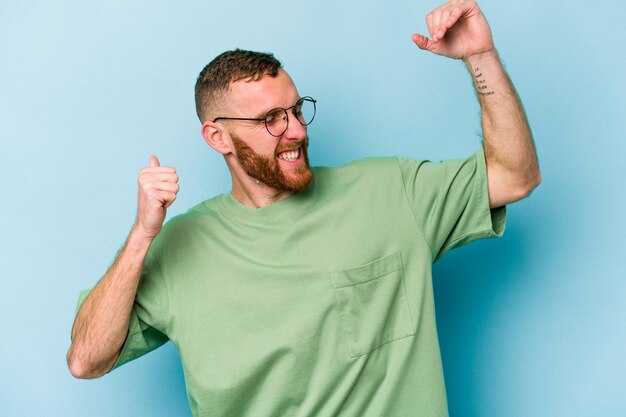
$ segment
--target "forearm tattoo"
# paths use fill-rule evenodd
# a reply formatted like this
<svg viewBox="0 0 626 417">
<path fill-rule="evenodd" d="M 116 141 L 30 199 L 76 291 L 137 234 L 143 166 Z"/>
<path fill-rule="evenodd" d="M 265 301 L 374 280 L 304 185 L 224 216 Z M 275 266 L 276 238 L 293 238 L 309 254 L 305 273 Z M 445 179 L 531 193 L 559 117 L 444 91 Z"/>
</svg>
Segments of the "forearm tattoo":
<svg viewBox="0 0 626 417">
<path fill-rule="evenodd" d="M 487 84 L 479 67 L 474 67 L 474 77 L 476 88 L 477 93 L 483 96 L 495 95 L 495 92 L 487 86 Z"/>
</svg>

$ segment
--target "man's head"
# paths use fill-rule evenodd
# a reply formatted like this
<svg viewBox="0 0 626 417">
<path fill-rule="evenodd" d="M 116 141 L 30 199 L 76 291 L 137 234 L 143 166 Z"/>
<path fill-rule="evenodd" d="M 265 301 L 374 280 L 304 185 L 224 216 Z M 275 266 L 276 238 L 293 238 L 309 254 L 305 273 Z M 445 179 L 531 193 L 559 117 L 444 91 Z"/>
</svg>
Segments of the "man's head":
<svg viewBox="0 0 626 417">
<path fill-rule="evenodd" d="M 283 65 L 271 54 L 238 49 L 231 51 L 226 51 L 214 58 L 199 74 L 195 87 L 196 112 L 202 124 L 208 119 L 212 120 L 219 116 L 228 102 L 228 94 L 232 83 L 243 80 L 247 82 L 257 81 L 266 76 L 275 77 Z"/>
<path fill-rule="evenodd" d="M 272 109 L 293 107 L 300 98 L 296 88 L 288 74 L 283 70 L 281 64 L 272 54 L 238 50 L 223 52 L 204 68 L 198 78 L 195 89 L 196 109 L 202 124 L 202 133 L 208 144 L 224 155 L 232 175 L 234 190 L 238 182 L 245 183 L 250 177 L 277 191 L 297 192 L 305 190 L 310 183 L 312 176 L 306 151 L 308 143 L 306 128 L 297 119 L 293 112 L 289 110 L 287 130 L 278 137 L 271 135 L 263 121 L 245 120 L 233 120 L 233 118 L 262 119 Z"/>
</svg>

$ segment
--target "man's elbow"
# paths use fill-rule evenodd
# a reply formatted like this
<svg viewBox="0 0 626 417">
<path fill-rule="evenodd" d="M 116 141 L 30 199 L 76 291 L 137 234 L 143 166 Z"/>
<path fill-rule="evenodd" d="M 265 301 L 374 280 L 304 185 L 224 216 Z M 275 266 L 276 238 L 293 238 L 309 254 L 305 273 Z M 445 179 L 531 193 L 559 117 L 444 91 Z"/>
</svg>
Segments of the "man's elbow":
<svg viewBox="0 0 626 417">
<path fill-rule="evenodd" d="M 103 372 L 96 367 L 91 365 L 89 361 L 83 359 L 78 356 L 75 351 L 71 346 L 66 356 L 67 363 L 70 371 L 71 375 L 79 379 L 92 379 L 97 378 L 103 376 L 107 371 Z"/>
<path fill-rule="evenodd" d="M 539 170 L 530 175 L 511 174 L 499 175 L 494 175 L 488 176 L 489 200 L 490 208 L 495 208 L 507 205 L 521 200 L 527 197 L 538 187 L 542 179 Z"/>
<path fill-rule="evenodd" d="M 528 180 L 525 187 L 524 188 L 523 192 L 524 194 L 524 198 L 529 196 L 540 184 L 542 179 L 540 171 L 537 171 L 535 175 Z"/>
<path fill-rule="evenodd" d="M 538 171 L 535 176 L 529 177 L 523 181 L 519 182 L 516 186 L 511 187 L 512 192 L 509 196 L 507 203 L 510 203 L 518 201 L 528 197 L 539 185 L 541 182 L 541 175 Z"/>
</svg>

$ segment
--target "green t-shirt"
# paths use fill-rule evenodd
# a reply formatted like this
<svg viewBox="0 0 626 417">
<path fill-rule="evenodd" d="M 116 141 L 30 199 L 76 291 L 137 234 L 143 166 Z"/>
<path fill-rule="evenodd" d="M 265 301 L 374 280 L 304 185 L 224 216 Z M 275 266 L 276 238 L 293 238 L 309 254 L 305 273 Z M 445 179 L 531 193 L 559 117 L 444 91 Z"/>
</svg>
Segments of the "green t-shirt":
<svg viewBox="0 0 626 417">
<path fill-rule="evenodd" d="M 445 388 L 436 328 L 431 272 L 433 263 L 448 250 L 480 238 L 502 236 L 505 224 L 505 207 L 490 211 L 483 148 L 468 159 L 437 163 L 397 158 L 374 158 L 357 161 L 338 168 L 315 167 L 313 184 L 308 190 L 261 209 L 246 208 L 226 193 L 206 201 L 168 222 L 150 248 L 131 319 L 130 332 L 116 367 L 136 358 L 171 339 L 181 354 L 190 405 L 194 416 L 285 416 L 431 417 L 448 415 Z"/>
</svg>

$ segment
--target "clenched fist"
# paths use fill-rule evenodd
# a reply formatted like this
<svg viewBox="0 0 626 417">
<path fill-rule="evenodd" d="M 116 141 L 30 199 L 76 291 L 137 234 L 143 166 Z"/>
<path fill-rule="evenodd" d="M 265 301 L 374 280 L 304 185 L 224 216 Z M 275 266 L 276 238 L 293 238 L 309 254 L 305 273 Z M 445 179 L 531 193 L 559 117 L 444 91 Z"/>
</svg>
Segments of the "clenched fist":
<svg viewBox="0 0 626 417">
<path fill-rule="evenodd" d="M 178 176 L 174 167 L 161 167 L 156 156 L 151 156 L 150 161 L 150 166 L 142 169 L 139 174 L 138 181 L 138 205 L 136 227 L 137 231 L 147 238 L 154 238 L 161 230 L 166 214 L 166 210 L 174 201 L 179 188 L 178 181 Z"/>
<path fill-rule="evenodd" d="M 426 20 L 432 40 L 420 34 L 414 34 L 412 38 L 415 44 L 420 48 L 437 54 L 456 59 L 466 59 L 474 55 L 491 52 L 495 49 L 490 28 L 476 1 L 472 0 L 451 0 L 426 15 Z"/>
</svg>

